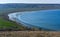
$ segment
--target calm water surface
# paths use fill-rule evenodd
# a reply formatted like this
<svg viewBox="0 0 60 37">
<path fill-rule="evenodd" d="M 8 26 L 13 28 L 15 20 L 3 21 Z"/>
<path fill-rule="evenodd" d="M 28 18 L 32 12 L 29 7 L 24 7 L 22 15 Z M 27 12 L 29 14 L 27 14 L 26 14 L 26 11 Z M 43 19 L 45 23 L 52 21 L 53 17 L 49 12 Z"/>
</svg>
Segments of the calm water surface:
<svg viewBox="0 0 60 37">
<path fill-rule="evenodd" d="M 33 11 L 29 13 L 30 12 L 24 13 L 23 14 L 18 16 L 17 18 L 21 21 L 25 23 L 29 24 L 33 26 L 44 28 L 54 30 L 60 30 L 60 10 L 44 10 L 40 11 Z"/>
<path fill-rule="evenodd" d="M 47 10 L 35 11 L 26 12 L 20 13 L 22 12 L 17 13 L 16 11 L 16 13 L 12 13 L 8 15 L 9 17 L 9 19 L 14 20 L 24 25 L 29 27 L 33 27 L 34 25 L 34 27 L 43 28 L 51 30 L 55 30 L 60 31 L 60 9 L 57 9 L 53 10 Z"/>
</svg>

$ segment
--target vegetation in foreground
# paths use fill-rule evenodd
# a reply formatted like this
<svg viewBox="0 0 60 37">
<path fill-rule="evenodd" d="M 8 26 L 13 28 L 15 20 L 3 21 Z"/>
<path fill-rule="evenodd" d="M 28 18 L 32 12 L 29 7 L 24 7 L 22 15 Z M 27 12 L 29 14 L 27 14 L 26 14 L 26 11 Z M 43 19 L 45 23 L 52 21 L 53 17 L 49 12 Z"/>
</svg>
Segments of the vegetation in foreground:
<svg viewBox="0 0 60 37">
<path fill-rule="evenodd" d="M 60 32 L 53 32 L 41 31 L 13 31 L 9 32 L 11 31 L 8 31 L 4 32 L 0 32 L 0 37 L 60 37 Z"/>
<path fill-rule="evenodd" d="M 19 25 L 15 22 L 10 21 L 3 19 L 5 18 L 0 17 L 0 30 L 24 30 L 24 27 Z"/>
</svg>

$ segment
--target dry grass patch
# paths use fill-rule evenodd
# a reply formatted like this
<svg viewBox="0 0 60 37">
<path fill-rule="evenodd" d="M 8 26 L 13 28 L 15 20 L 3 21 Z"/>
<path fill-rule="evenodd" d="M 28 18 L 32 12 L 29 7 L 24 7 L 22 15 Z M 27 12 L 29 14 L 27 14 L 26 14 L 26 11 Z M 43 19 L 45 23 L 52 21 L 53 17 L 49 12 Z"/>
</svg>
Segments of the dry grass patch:
<svg viewBox="0 0 60 37">
<path fill-rule="evenodd" d="M 41 31 L 3 31 L 5 32 L 0 32 L 0 37 L 60 37 L 60 32 L 53 32 Z"/>
</svg>

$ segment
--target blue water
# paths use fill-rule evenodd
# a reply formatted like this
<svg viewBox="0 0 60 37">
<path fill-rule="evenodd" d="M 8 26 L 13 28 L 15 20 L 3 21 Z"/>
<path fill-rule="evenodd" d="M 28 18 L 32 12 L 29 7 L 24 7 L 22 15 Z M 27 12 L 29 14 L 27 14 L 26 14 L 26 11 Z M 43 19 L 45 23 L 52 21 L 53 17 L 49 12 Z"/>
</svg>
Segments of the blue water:
<svg viewBox="0 0 60 37">
<path fill-rule="evenodd" d="M 30 12 L 24 13 L 16 18 L 20 19 L 19 20 L 23 22 L 32 26 L 34 26 L 47 29 L 54 30 L 60 30 L 60 10 L 44 10 L 40 11 L 33 11 L 29 13 Z"/>
</svg>

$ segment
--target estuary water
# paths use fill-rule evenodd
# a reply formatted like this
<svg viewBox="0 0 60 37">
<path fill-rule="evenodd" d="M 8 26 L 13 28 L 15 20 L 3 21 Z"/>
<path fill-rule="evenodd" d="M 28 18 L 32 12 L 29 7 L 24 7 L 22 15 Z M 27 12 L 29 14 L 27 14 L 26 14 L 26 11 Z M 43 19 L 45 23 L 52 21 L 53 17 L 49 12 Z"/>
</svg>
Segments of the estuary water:
<svg viewBox="0 0 60 37">
<path fill-rule="evenodd" d="M 60 31 L 60 9 L 56 9 L 52 10 L 44 10 L 36 11 L 24 12 L 20 12 L 16 13 L 18 12 L 9 14 L 9 19 L 12 19 L 21 23 L 25 25 L 31 27 L 29 26 L 33 27 L 34 26 L 39 28 L 43 28 L 47 29 Z M 12 17 L 12 15 L 13 15 L 13 16 Z"/>
</svg>

